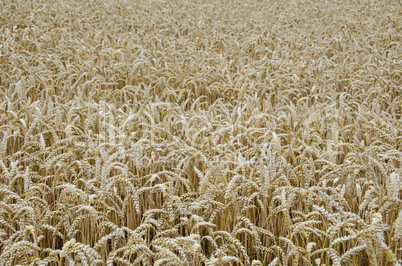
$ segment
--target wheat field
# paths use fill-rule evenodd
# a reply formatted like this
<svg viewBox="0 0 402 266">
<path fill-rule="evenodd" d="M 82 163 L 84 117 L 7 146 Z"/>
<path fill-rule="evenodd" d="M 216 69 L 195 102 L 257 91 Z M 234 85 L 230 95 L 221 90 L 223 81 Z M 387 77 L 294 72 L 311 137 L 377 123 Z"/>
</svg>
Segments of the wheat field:
<svg viewBox="0 0 402 266">
<path fill-rule="evenodd" d="M 110 0 L 0 0 L 0 265 L 345 265 L 402 265 L 402 3 L 396 0 L 285 0 Z"/>
</svg>

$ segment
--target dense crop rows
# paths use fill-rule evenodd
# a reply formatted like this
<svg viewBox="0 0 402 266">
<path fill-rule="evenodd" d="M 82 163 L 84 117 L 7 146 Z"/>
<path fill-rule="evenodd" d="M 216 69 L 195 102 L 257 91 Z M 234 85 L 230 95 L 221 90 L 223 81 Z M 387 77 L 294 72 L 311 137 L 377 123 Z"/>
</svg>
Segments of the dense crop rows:
<svg viewBox="0 0 402 266">
<path fill-rule="evenodd" d="M 399 1 L 305 0 L 272 1 L 264 0 L 165 0 L 80 0 L 0 0 L 0 265 L 341 265 L 395 265 L 402 262 L 402 5 Z"/>
</svg>

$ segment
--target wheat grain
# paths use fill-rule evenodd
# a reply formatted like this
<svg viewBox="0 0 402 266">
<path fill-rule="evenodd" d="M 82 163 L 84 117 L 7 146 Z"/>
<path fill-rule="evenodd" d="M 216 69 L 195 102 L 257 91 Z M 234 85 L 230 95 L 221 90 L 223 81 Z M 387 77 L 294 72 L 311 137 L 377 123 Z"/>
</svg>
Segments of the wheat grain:
<svg viewBox="0 0 402 266">
<path fill-rule="evenodd" d="M 397 264 L 401 254 L 401 97 L 400 4 L 396 1 L 298 1 L 294 0 L 265 4 L 258 0 L 206 1 L 171 0 L 84 2 L 70 0 L 56 5 L 50 0 L 23 3 L 3 2 L 0 6 L 0 264 L 163 265 L 202 265 L 239 264 L 252 265 L 343 264 L 376 265 Z"/>
</svg>

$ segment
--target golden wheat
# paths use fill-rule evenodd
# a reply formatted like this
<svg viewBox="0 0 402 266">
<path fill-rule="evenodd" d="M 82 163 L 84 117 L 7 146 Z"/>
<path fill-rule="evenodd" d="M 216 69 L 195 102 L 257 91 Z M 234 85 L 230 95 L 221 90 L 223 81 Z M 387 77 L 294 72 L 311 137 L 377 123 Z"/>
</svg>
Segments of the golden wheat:
<svg viewBox="0 0 402 266">
<path fill-rule="evenodd" d="M 206 0 L 81 1 L 71 0 L 62 2 L 51 0 L 25 1 L 0 1 L 0 265 L 400 265 L 402 253 L 402 4 L 395 0 L 326 1 Z"/>
</svg>

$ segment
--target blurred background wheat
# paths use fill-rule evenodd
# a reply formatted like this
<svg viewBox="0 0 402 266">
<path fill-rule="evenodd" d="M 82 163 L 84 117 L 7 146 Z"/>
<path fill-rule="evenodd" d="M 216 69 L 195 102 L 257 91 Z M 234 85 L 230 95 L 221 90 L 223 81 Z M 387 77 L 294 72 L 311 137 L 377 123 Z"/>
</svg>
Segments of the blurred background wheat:
<svg viewBox="0 0 402 266">
<path fill-rule="evenodd" d="M 289 0 L 285 1 L 241 0 L 178 0 L 108 1 L 2 0 L 0 7 L 0 265 L 394 265 L 401 264 L 402 244 L 402 92 L 402 7 L 397 0 L 360 1 L 342 0 Z"/>
</svg>

